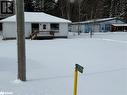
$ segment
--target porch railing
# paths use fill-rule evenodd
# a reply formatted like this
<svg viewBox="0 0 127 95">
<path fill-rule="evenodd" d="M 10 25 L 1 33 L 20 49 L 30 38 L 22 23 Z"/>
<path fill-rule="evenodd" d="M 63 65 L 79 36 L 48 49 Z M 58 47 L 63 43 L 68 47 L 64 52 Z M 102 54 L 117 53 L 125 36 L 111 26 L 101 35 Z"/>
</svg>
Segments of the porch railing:
<svg viewBox="0 0 127 95">
<path fill-rule="evenodd" d="M 44 31 L 34 30 L 36 31 L 32 31 L 30 34 L 30 38 L 33 39 L 37 38 L 38 37 L 43 37 L 50 36 L 54 37 L 54 34 L 59 32 L 59 30 L 54 30 Z"/>
</svg>

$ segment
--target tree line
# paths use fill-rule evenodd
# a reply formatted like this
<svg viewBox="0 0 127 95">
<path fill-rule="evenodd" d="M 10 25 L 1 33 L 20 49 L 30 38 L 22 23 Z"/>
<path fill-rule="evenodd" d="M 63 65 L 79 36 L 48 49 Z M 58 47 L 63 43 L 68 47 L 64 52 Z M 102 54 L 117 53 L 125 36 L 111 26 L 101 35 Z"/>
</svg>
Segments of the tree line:
<svg viewBox="0 0 127 95">
<path fill-rule="evenodd" d="M 118 17 L 127 18 L 127 0 L 24 0 L 25 10 L 25 11 L 34 12 L 43 12 L 56 16 L 71 20 L 72 21 L 82 21 L 92 19 L 104 18 L 111 17 Z"/>
</svg>

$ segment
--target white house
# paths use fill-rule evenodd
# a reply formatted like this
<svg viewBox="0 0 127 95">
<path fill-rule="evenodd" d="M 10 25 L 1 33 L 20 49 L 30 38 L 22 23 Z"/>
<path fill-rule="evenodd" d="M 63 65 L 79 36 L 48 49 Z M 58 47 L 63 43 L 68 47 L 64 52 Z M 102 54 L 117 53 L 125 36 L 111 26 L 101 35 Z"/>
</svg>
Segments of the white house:
<svg viewBox="0 0 127 95">
<path fill-rule="evenodd" d="M 37 31 L 41 32 L 41 35 L 46 37 L 51 36 L 49 32 L 49 31 L 53 31 L 54 32 L 53 36 L 54 35 L 53 37 L 67 37 L 68 35 L 68 24 L 72 22 L 71 21 L 64 19 L 53 16 L 42 12 L 26 12 L 24 13 L 25 17 L 25 37 L 28 38 L 29 38 L 31 33 Z M 2 29 L 3 39 L 16 38 L 17 34 L 16 23 L 16 15 L 9 17 L 0 21 L 1 24 L 2 22 Z"/>
</svg>

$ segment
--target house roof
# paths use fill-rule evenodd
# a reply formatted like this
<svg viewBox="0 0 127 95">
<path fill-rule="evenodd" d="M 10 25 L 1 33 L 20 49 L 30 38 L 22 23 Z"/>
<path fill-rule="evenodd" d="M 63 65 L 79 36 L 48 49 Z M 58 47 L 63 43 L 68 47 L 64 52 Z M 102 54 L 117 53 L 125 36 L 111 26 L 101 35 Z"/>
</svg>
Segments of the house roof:
<svg viewBox="0 0 127 95">
<path fill-rule="evenodd" d="M 122 26 L 127 26 L 127 24 L 111 24 L 114 26 L 119 26 L 117 27 Z"/>
<path fill-rule="evenodd" d="M 114 18 L 108 18 L 98 19 L 94 19 L 85 21 L 79 22 L 73 22 L 73 24 L 80 24 L 78 23 L 82 24 L 87 23 L 100 22 L 112 20 L 116 19 L 116 17 L 112 17 Z"/>
<path fill-rule="evenodd" d="M 34 22 L 32 23 L 36 22 L 35 23 L 39 22 L 43 22 L 48 23 L 46 22 L 55 23 L 71 23 L 71 21 L 57 17 L 51 15 L 41 12 L 24 12 L 25 18 L 25 22 Z M 16 15 L 12 16 L 11 16 L 7 18 L 0 21 L 1 22 L 16 22 Z"/>
</svg>

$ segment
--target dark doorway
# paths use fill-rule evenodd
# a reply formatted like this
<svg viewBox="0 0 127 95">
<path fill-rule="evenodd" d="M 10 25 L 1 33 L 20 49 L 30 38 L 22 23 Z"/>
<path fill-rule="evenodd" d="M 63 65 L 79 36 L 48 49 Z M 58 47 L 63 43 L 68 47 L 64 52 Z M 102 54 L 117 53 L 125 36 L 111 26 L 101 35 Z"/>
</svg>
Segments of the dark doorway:
<svg viewBox="0 0 127 95">
<path fill-rule="evenodd" d="M 37 31 L 39 31 L 39 24 L 37 23 L 32 23 L 32 32 Z"/>
</svg>

